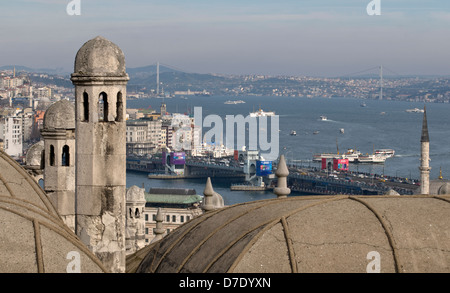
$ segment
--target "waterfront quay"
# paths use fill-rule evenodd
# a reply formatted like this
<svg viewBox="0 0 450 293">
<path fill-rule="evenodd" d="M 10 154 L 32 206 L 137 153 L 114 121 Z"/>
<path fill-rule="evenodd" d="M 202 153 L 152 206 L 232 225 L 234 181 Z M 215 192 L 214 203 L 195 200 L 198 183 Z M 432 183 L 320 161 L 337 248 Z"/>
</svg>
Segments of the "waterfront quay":
<svg viewBox="0 0 450 293">
<path fill-rule="evenodd" d="M 293 192 L 299 192 L 305 194 L 311 194 L 330 195 L 337 194 L 360 195 L 382 195 L 387 194 L 393 191 L 401 195 L 413 194 L 418 187 L 417 182 L 405 178 L 393 177 L 367 173 L 357 172 L 341 171 L 331 172 L 331 173 L 313 168 L 301 168 L 289 167 L 290 173 L 288 177 L 288 182 L 289 186 Z"/>
<path fill-rule="evenodd" d="M 294 164 L 288 164 L 289 171 L 288 184 L 291 189 L 292 193 L 324 195 L 343 194 L 366 195 L 381 195 L 389 193 L 393 191 L 401 195 L 413 194 L 415 190 L 419 187 L 419 182 L 411 179 L 362 172 L 342 171 L 332 170 L 334 171 L 321 170 L 315 167 L 307 167 Z M 223 163 L 223 159 L 219 162 L 214 160 L 210 161 L 198 160 L 192 158 L 186 159 L 185 170 L 182 174 L 166 174 L 161 161 L 148 159 L 129 158 L 127 161 L 127 170 L 144 172 L 148 173 L 148 179 L 163 179 L 167 180 L 186 179 L 191 179 L 212 177 L 233 178 L 242 178 L 242 183 L 234 184 L 230 186 L 230 190 L 252 191 L 259 190 L 271 190 L 276 184 L 276 177 L 269 179 L 264 187 L 259 186 L 255 186 L 245 180 L 244 168 L 238 164 L 233 163 L 231 158 L 229 163 Z M 276 162 L 274 162 L 274 171 L 276 168 Z"/>
</svg>

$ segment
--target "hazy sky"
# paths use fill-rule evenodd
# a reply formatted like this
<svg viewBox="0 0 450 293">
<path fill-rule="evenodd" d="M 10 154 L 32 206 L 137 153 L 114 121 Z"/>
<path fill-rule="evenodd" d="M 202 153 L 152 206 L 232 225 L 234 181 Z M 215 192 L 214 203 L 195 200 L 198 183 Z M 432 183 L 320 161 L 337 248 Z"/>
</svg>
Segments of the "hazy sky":
<svg viewBox="0 0 450 293">
<path fill-rule="evenodd" d="M 399 74 L 431 74 L 450 75 L 450 0 L 381 0 L 381 15 L 369 16 L 366 11 L 369 0 L 175 0 L 80 0 L 81 15 L 70 16 L 65 12 L 70 0 L 0 0 L 0 65 L 22 65 L 37 68 L 63 68 L 72 73 L 74 59 L 77 51 L 85 42 L 98 35 L 102 35 L 121 47 L 125 54 L 128 67 L 137 67 L 162 62 L 189 72 L 208 73 L 330 76 L 344 75 L 381 65 Z"/>
</svg>

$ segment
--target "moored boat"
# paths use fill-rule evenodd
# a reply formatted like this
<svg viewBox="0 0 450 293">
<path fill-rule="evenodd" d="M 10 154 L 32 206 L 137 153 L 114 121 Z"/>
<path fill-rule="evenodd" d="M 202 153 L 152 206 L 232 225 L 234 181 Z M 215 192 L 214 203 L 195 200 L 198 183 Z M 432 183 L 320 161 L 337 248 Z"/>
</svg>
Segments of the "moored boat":
<svg viewBox="0 0 450 293">
<path fill-rule="evenodd" d="M 372 154 L 373 155 L 360 155 L 356 161 L 354 162 L 363 163 L 377 164 L 381 164 L 385 163 L 386 157 L 380 155 L 376 155 Z"/>
</svg>

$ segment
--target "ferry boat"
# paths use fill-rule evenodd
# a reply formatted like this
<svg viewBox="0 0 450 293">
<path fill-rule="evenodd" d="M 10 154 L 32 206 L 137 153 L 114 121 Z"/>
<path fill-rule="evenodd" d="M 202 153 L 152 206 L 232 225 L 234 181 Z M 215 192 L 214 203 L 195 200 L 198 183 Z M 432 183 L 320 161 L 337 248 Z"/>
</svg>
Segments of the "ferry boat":
<svg viewBox="0 0 450 293">
<path fill-rule="evenodd" d="M 296 134 L 297 136 L 296 131 L 292 130 L 290 134 L 292 136 L 296 136 Z"/>
<path fill-rule="evenodd" d="M 350 161 L 348 162 L 353 162 L 357 160 L 361 154 L 361 152 L 357 150 L 352 149 L 348 149 L 346 153 L 341 154 L 337 153 L 330 153 L 314 154 L 313 157 L 313 161 L 320 161 L 323 159 L 321 158 L 332 159 L 334 158 L 339 159 L 347 159 Z"/>
<path fill-rule="evenodd" d="M 415 108 L 413 109 L 409 109 L 405 110 L 406 112 L 413 113 L 424 113 L 424 109 Z"/>
<path fill-rule="evenodd" d="M 395 150 L 391 149 L 378 149 L 374 151 L 374 152 L 375 155 L 386 156 L 384 157 L 389 158 L 394 157 L 395 153 Z"/>
<path fill-rule="evenodd" d="M 326 121 L 327 120 L 327 116 L 322 115 L 321 117 L 320 115 L 320 119 L 323 121 Z"/>
<path fill-rule="evenodd" d="M 353 162 L 359 159 L 359 158 L 362 154 L 359 150 L 349 149 L 348 149 L 346 153 L 342 154 L 339 158 L 342 159 L 347 159 L 350 161 L 348 162 Z"/>
<path fill-rule="evenodd" d="M 250 117 L 254 117 L 269 116 L 275 116 L 275 112 L 272 111 L 268 112 L 263 111 L 260 107 L 259 110 L 255 112 L 250 112 Z"/>
<path fill-rule="evenodd" d="M 380 164 L 381 164 L 385 163 L 386 157 L 381 155 L 376 155 L 374 154 L 370 155 L 366 154 L 368 155 L 363 155 L 359 156 L 356 162 L 361 163 Z"/>
</svg>

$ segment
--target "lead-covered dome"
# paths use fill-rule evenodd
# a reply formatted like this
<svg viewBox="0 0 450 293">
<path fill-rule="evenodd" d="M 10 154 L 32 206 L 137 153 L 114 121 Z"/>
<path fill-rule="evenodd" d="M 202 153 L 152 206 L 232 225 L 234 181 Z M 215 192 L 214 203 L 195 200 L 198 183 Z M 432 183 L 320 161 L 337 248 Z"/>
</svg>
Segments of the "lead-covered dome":
<svg viewBox="0 0 450 293">
<path fill-rule="evenodd" d="M 44 147 L 44 142 L 45 141 L 41 140 L 39 142 L 32 145 L 28 150 L 26 154 L 26 166 L 28 167 L 43 168 L 42 164 Z"/>
<path fill-rule="evenodd" d="M 54 103 L 46 111 L 44 117 L 43 130 L 53 129 L 75 129 L 75 108 L 73 103 L 69 101 L 64 99 Z"/>
<path fill-rule="evenodd" d="M 438 192 L 438 195 L 449 195 L 450 193 L 450 182 L 446 182 L 442 184 L 440 188 L 439 186 Z"/>
<path fill-rule="evenodd" d="M 42 189 L 26 172 L 22 167 L 0 149 L 0 273 L 64 273 L 78 266 L 71 261 L 79 261 L 80 273 L 97 272 L 106 272 L 105 268 L 97 257 L 93 255 L 74 233 L 66 226 Z"/>
<path fill-rule="evenodd" d="M 295 196 L 282 199 L 262 200 L 235 205 L 204 214 L 186 223 L 173 231 L 161 240 L 146 247 L 127 258 L 127 272 L 168 273 L 202 273 L 206 272 L 219 273 L 272 273 L 307 272 L 316 273 L 357 272 L 364 273 L 374 268 L 372 261 L 379 260 L 380 272 L 450 272 L 450 234 L 448 228 L 450 224 L 450 197 L 446 196 Z"/>
<path fill-rule="evenodd" d="M 126 76 L 125 57 L 121 49 L 115 44 L 101 36 L 97 36 L 97 37 L 86 42 L 78 51 L 75 59 L 74 72 L 73 76 Z"/>
</svg>

